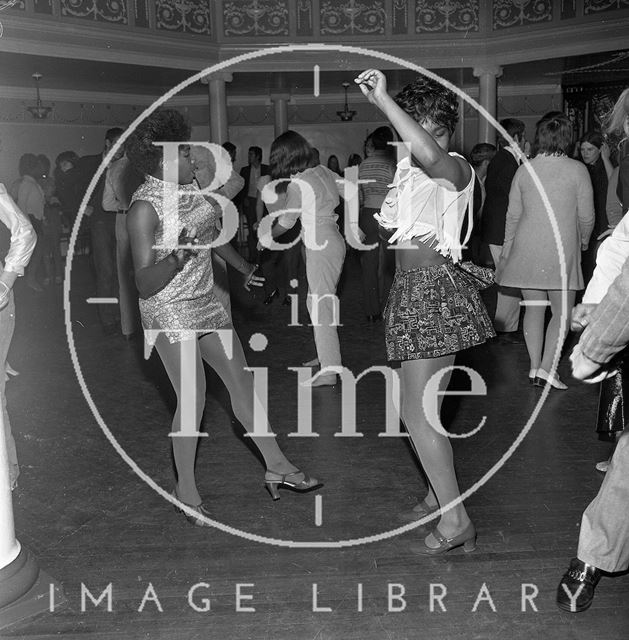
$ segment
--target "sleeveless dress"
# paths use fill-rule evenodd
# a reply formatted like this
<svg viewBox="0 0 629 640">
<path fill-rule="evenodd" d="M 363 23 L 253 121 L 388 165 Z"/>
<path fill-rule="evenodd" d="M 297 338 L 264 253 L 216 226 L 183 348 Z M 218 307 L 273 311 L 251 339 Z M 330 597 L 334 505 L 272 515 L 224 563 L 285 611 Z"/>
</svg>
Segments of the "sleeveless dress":
<svg viewBox="0 0 629 640">
<path fill-rule="evenodd" d="M 149 330 L 162 329 L 171 344 L 198 336 L 200 332 L 208 333 L 227 325 L 230 321 L 227 313 L 213 291 L 214 283 L 211 256 L 211 249 L 202 249 L 187 261 L 184 266 L 164 288 L 152 296 L 139 301 L 142 322 L 149 344 L 154 343 L 155 336 Z M 210 245 L 216 234 L 216 216 L 213 208 L 200 193 L 196 185 L 174 185 L 148 175 L 145 181 L 134 194 L 132 201 L 145 201 L 152 205 L 159 219 L 159 223 L 155 233 L 155 262 L 162 260 L 172 251 L 182 230 L 196 227 L 199 245 Z M 177 234 L 170 238 L 165 238 L 165 229 L 177 229 Z M 165 200 L 178 202 L 178 207 L 165 207 Z M 166 248 L 159 248 L 164 243 Z"/>
<path fill-rule="evenodd" d="M 474 179 L 474 172 L 466 188 L 459 192 L 453 191 L 428 176 L 421 168 L 412 166 L 407 158 L 399 162 L 392 189 L 386 197 L 381 210 L 375 217 L 383 228 L 396 230 L 388 242 L 404 241 L 416 238 L 450 260 L 442 264 L 404 270 L 397 268 L 384 312 L 386 349 L 389 362 L 440 357 L 480 344 L 496 334 L 478 291 L 487 286 L 474 273 L 475 265 L 460 264 L 463 249 L 471 234 Z M 466 237 L 462 242 L 460 237 L 466 219 L 468 220 Z"/>
</svg>

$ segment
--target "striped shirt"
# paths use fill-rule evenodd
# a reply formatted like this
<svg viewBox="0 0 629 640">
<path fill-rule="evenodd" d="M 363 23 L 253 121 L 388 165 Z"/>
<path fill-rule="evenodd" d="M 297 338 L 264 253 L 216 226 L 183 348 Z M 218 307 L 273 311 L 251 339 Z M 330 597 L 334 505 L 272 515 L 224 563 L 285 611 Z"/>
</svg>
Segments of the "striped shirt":
<svg viewBox="0 0 629 640">
<path fill-rule="evenodd" d="M 365 159 L 359 166 L 359 180 L 371 180 L 374 181 L 360 185 L 360 194 L 362 206 L 366 208 L 380 209 L 395 175 L 396 165 L 387 152 L 381 151 L 375 151 L 372 155 Z"/>
<path fill-rule="evenodd" d="M 584 355 L 593 361 L 601 364 L 609 362 L 613 356 L 624 348 L 629 341 L 629 260 L 626 260 L 620 274 L 614 281 L 605 296 L 589 316 L 589 322 L 582 335 L 579 344 Z"/>
</svg>

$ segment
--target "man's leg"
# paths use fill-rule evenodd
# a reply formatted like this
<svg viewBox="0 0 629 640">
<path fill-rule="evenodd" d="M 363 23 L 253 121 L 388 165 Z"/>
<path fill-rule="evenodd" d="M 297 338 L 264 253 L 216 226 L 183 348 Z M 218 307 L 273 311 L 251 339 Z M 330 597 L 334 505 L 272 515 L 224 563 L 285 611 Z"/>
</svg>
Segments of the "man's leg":
<svg viewBox="0 0 629 640">
<path fill-rule="evenodd" d="M 612 573 L 626 570 L 629 566 L 629 431 L 625 431 L 619 440 L 604 480 L 596 497 L 585 510 L 582 519 L 577 556 L 571 563 L 570 568 L 563 577 L 558 587 L 557 602 L 561 609 L 575 612 L 587 609 L 592 601 L 601 570 Z"/>
<path fill-rule="evenodd" d="M 117 298 L 117 277 L 115 231 L 115 214 L 93 214 L 91 222 L 91 234 L 93 258 L 96 280 L 96 295 L 100 298 Z M 118 314 L 117 305 L 102 303 L 97 305 L 99 317 L 105 333 L 113 333 L 117 330 L 118 320 Z"/>
<path fill-rule="evenodd" d="M 126 214 L 116 214 L 115 230 L 117 271 L 119 294 L 119 305 L 121 328 L 123 336 L 130 336 L 140 328 L 138 298 L 138 294 L 133 275 L 133 267 L 130 244 L 126 226 Z"/>
<path fill-rule="evenodd" d="M 498 286 L 496 308 L 494 323 L 495 331 L 502 332 L 517 332 L 520 313 L 520 294 L 518 289 Z M 502 248 L 502 245 L 494 245 L 490 244 L 489 247 L 495 265 L 497 266 Z"/>
</svg>

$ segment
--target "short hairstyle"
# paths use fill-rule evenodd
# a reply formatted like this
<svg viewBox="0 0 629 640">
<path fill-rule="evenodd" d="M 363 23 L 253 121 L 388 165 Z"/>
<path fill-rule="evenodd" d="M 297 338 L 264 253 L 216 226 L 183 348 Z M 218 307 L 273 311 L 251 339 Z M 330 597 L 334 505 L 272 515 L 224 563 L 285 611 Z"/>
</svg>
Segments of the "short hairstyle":
<svg viewBox="0 0 629 640">
<path fill-rule="evenodd" d="M 435 124 L 445 127 L 452 136 L 455 131 L 459 116 L 458 109 L 458 100 L 456 94 L 436 81 L 421 75 L 413 82 L 405 86 L 394 98 L 395 102 L 420 125 L 426 119 L 432 120 Z"/>
<path fill-rule="evenodd" d="M 111 143 L 113 143 L 123 134 L 124 130 L 119 127 L 114 127 L 108 129 L 105 134 L 105 140 Z"/>
<path fill-rule="evenodd" d="M 74 165 L 75 165 L 79 157 L 74 151 L 69 150 L 60 153 L 56 158 L 55 162 L 56 166 L 60 166 L 62 162 L 69 162 Z"/>
<path fill-rule="evenodd" d="M 624 123 L 629 116 L 629 88 L 626 88 L 620 95 L 613 108 L 605 120 L 605 126 L 607 133 L 622 132 Z"/>
<path fill-rule="evenodd" d="M 236 145 L 228 141 L 227 141 L 222 144 L 223 149 L 224 148 L 230 154 L 236 151 L 237 149 Z"/>
<path fill-rule="evenodd" d="M 261 147 L 257 146 L 250 146 L 249 148 L 249 152 L 253 152 L 256 157 L 260 160 L 262 160 L 262 151 Z"/>
<path fill-rule="evenodd" d="M 148 174 L 155 174 L 163 157 L 163 150 L 161 146 L 155 146 L 153 142 L 179 142 L 184 143 L 188 141 L 191 133 L 190 125 L 179 111 L 172 109 L 165 109 L 156 111 L 139 124 L 127 140 L 126 152 L 129 159 L 139 173 Z"/>
<path fill-rule="evenodd" d="M 39 154 L 38 153 L 37 158 L 44 173 L 48 174 L 50 172 L 51 164 L 50 159 L 44 154 Z"/>
<path fill-rule="evenodd" d="M 338 157 L 333 154 L 328 157 L 327 166 L 329 168 L 333 170 L 331 166 L 334 160 L 335 162 L 340 171 L 340 163 Z"/>
<path fill-rule="evenodd" d="M 601 132 L 593 130 L 585 133 L 581 138 L 580 143 L 588 143 L 600 149 L 603 143 L 603 136 Z"/>
<path fill-rule="evenodd" d="M 34 178 L 39 178 L 41 175 L 41 170 L 42 168 L 39 160 L 35 154 L 27 153 L 22 155 L 19 161 L 19 172 L 21 176 L 28 175 Z"/>
<path fill-rule="evenodd" d="M 480 166 L 484 160 L 490 161 L 495 155 L 497 151 L 496 147 L 492 144 L 488 143 L 478 143 L 470 150 L 470 164 L 474 167 Z"/>
<path fill-rule="evenodd" d="M 518 137 L 519 140 L 521 140 L 526 130 L 526 126 L 524 122 L 518 119 L 512 118 L 508 118 L 500 120 L 500 124 L 512 138 Z M 502 148 L 510 144 L 508 140 L 500 135 L 499 144 Z"/>
<path fill-rule="evenodd" d="M 307 140 L 297 132 L 289 130 L 276 138 L 271 145 L 270 157 L 269 161 L 270 167 L 270 174 L 272 179 L 290 178 L 291 176 L 304 170 L 310 166 L 313 158 L 313 149 Z"/>
<path fill-rule="evenodd" d="M 391 130 L 388 126 L 383 126 L 377 128 L 370 136 L 374 149 L 380 151 L 392 150 L 392 148 L 389 144 L 389 142 L 393 142 L 394 138 L 393 132 Z"/>
<path fill-rule="evenodd" d="M 543 119 L 538 123 L 535 136 L 537 152 L 551 154 L 569 154 L 571 150 L 573 135 L 572 123 L 566 115 L 562 114 L 547 119 Z"/>
<path fill-rule="evenodd" d="M 357 166 L 361 164 L 362 162 L 362 158 L 359 154 L 353 153 L 349 156 L 347 164 L 348 167 Z"/>
</svg>

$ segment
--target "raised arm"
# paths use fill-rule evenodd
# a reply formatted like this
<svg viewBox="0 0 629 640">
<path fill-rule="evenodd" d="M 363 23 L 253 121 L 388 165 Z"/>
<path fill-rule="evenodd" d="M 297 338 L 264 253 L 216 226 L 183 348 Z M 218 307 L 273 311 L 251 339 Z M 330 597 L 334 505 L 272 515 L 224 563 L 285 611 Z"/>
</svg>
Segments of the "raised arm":
<svg viewBox="0 0 629 640">
<path fill-rule="evenodd" d="M 363 93 L 386 117 L 404 142 L 409 143 L 412 155 L 422 168 L 431 178 L 445 180 L 451 184 L 453 190 L 460 191 L 466 187 L 471 178 L 471 169 L 468 163 L 460 157 L 448 155 L 447 148 L 450 135 L 446 128 L 431 122 L 424 123 L 431 127 L 432 133 L 418 123 L 399 106 L 387 92 L 386 79 L 382 72 L 374 69 L 370 69 L 361 73 L 355 80 Z M 442 141 L 443 146 L 439 145 L 438 140 Z"/>
</svg>

